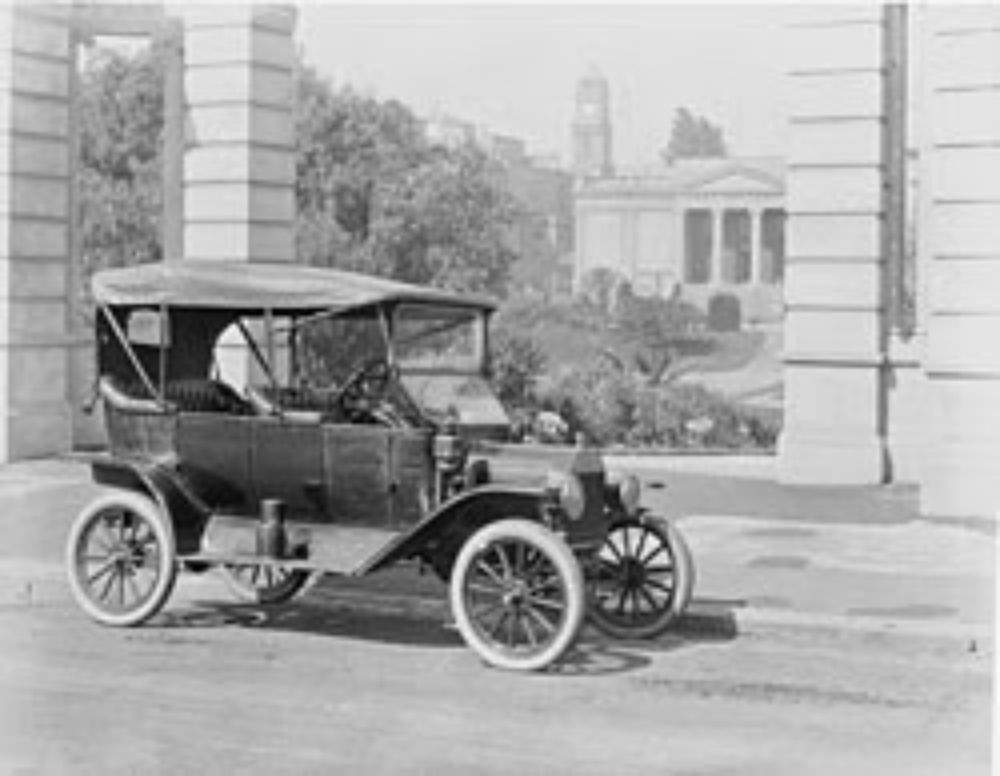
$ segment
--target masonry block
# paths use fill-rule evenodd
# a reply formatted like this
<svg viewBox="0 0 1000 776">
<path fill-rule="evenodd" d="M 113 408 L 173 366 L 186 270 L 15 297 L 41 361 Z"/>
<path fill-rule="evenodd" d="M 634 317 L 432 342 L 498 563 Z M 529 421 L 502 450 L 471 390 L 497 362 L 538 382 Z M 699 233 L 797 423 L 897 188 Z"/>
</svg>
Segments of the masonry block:
<svg viewBox="0 0 1000 776">
<path fill-rule="evenodd" d="M 878 260 L 881 254 L 881 222 L 879 217 L 871 215 L 794 213 L 786 222 L 786 239 L 790 262 L 799 259 L 826 259 L 840 257 L 849 257 L 862 260 Z"/>
<path fill-rule="evenodd" d="M 0 461 L 11 461 L 43 457 L 70 450 L 72 418 L 67 401 L 63 398 L 52 402 L 39 402 L 10 406 L 5 413 L 0 413 Z"/>
<path fill-rule="evenodd" d="M 882 27 L 880 17 L 861 23 L 850 22 L 841 24 L 832 23 L 796 27 L 791 49 L 793 72 L 872 69 L 877 71 L 882 65 Z"/>
<path fill-rule="evenodd" d="M 934 35 L 930 43 L 935 66 L 927 75 L 933 88 L 939 89 L 994 85 L 1000 82 L 1000 21 L 994 29 L 979 29 L 975 34 Z"/>
<path fill-rule="evenodd" d="M 940 260 L 929 268 L 927 301 L 931 310 L 939 314 L 976 313 L 987 313 L 1000 314 L 1000 254 L 995 261 L 979 259 L 960 259 Z"/>
<path fill-rule="evenodd" d="M 60 299 L 65 298 L 67 291 L 66 265 L 61 259 L 22 259 L 4 256 L 5 250 L 0 247 L 0 300 L 41 298 Z"/>
<path fill-rule="evenodd" d="M 814 73 L 792 79 L 788 89 L 788 105 L 789 115 L 793 120 L 805 118 L 853 119 L 858 118 L 879 118 L 883 110 L 883 97 L 882 80 L 877 72 L 855 71 L 834 71 Z"/>
<path fill-rule="evenodd" d="M 978 147 L 945 147 L 936 149 L 930 161 L 931 179 L 934 183 L 934 196 L 938 201 L 957 200 L 980 200 L 1000 202 L 1000 175 L 996 174 L 1000 167 L 1000 146 L 982 146 Z"/>
<path fill-rule="evenodd" d="M 235 26 L 187 27 L 185 38 L 185 54 L 187 64 L 193 67 L 224 62 L 233 63 L 250 63 L 290 71 L 296 66 L 296 54 L 294 41 L 288 33 L 264 27 L 242 25 Z"/>
<path fill-rule="evenodd" d="M 0 48 L 23 54 L 36 54 L 55 59 L 69 60 L 69 30 L 68 21 L 64 15 L 37 12 L 37 7 L 20 4 L 6 7 L 5 11 L 8 16 L 0 26 Z"/>
<path fill-rule="evenodd" d="M 934 109 L 930 116 L 933 142 L 939 145 L 972 144 L 992 144 L 1000 131 L 1000 84 L 989 88 L 954 91 L 939 91 L 934 97 Z"/>
<path fill-rule="evenodd" d="M 843 266 L 835 261 L 827 263 L 792 262 L 786 268 L 784 285 L 787 298 L 795 300 L 795 304 L 807 306 L 825 305 L 848 308 L 858 306 L 874 310 L 880 305 L 880 264 L 876 262 L 851 266 L 850 271 L 846 273 Z"/>
<path fill-rule="evenodd" d="M 229 143 L 237 142 L 289 147 L 294 145 L 294 129 L 289 111 L 242 103 L 192 106 L 188 111 L 189 127 L 189 142 L 198 144 Z"/>
<path fill-rule="evenodd" d="M 7 213 L 13 216 L 25 216 L 46 219 L 55 219 L 61 221 L 68 218 L 69 202 L 68 181 L 64 178 L 39 178 L 20 176 L 13 176 L 8 187 L 0 188 L 0 213 Z"/>
<path fill-rule="evenodd" d="M 282 184 L 293 187 L 296 179 L 295 156 L 293 149 L 252 146 L 248 148 L 239 146 L 190 147 L 185 154 L 185 180 L 190 186 L 202 183 L 231 182 L 244 183 Z"/>
<path fill-rule="evenodd" d="M 927 377 L 919 363 L 913 361 L 905 364 L 893 363 L 888 379 L 888 422 L 886 440 L 889 454 L 891 480 L 902 482 L 919 482 L 924 474 L 924 467 L 928 459 L 927 451 L 930 437 L 928 426 L 928 395 L 929 385 Z"/>
<path fill-rule="evenodd" d="M 69 94 L 69 69 L 64 61 L 45 58 L 37 56 L 8 51 L 0 53 L 0 90 L 16 89 L 20 93 L 68 98 Z"/>
<path fill-rule="evenodd" d="M 797 126 L 791 136 L 788 162 L 792 165 L 845 165 L 858 164 L 876 166 L 882 162 L 882 124 L 876 119 L 835 121 L 804 122 Z"/>
<path fill-rule="evenodd" d="M 1000 202 L 960 202 L 938 201 L 933 204 L 930 216 L 929 240 L 932 253 L 937 257 L 970 256 L 997 257 L 1000 252 Z"/>
<path fill-rule="evenodd" d="M 188 220 L 185 225 L 185 238 L 186 254 L 189 259 L 209 259 L 267 261 L 294 261 L 295 255 L 294 232 L 290 225 L 252 224 L 237 222 L 204 223 Z"/>
<path fill-rule="evenodd" d="M 26 136 L 18 136 L 15 143 L 9 136 L 4 136 L 0 127 L 0 174 L 21 174 L 37 176 L 66 178 L 69 174 L 69 152 L 68 143 L 62 139 Z"/>
<path fill-rule="evenodd" d="M 791 168 L 787 175 L 787 200 L 791 209 L 796 212 L 819 213 L 879 213 L 882 207 L 882 185 L 880 168 L 876 167 L 849 167 L 812 168 Z"/>
<path fill-rule="evenodd" d="M 26 258 L 36 257 L 43 258 L 66 258 L 68 254 L 68 225 L 64 223 L 20 217 L 15 219 L 10 219 L 9 249 L 11 255 Z"/>
<path fill-rule="evenodd" d="M 939 315 L 934 315 L 928 334 L 927 369 L 931 372 L 961 373 L 969 375 L 991 375 L 995 381 L 1000 373 L 1000 347 L 995 347 L 1000 341 L 1000 315 L 991 314 L 973 315 Z"/>
<path fill-rule="evenodd" d="M 252 100 L 255 104 L 292 110 L 294 99 L 294 82 L 286 71 L 270 68 L 237 63 L 201 67 L 196 70 L 189 70 L 186 80 L 185 90 L 188 106 L 194 106 Z"/>
<path fill-rule="evenodd" d="M 291 225 L 295 218 L 295 192 L 291 186 L 268 186 L 235 182 L 231 183 L 206 184 L 190 188 L 187 193 L 186 205 L 193 215 L 192 221 L 237 221 L 241 219 L 248 219 L 253 222 L 276 222 Z"/>
<path fill-rule="evenodd" d="M 785 357 L 798 359 L 812 355 L 825 360 L 840 361 L 858 361 L 871 364 L 878 358 L 879 340 L 879 329 L 878 316 L 874 310 L 845 310 L 830 306 L 811 310 L 793 306 L 786 298 L 785 333 Z"/>
</svg>

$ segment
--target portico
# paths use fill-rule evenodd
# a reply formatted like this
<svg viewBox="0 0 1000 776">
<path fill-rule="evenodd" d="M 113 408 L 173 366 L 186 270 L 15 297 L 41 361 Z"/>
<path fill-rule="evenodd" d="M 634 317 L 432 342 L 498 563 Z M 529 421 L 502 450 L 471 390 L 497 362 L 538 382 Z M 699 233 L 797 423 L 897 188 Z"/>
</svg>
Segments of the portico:
<svg viewBox="0 0 1000 776">
<path fill-rule="evenodd" d="M 575 282 L 579 289 L 587 273 L 601 267 L 612 270 L 629 281 L 638 292 L 669 295 L 679 288 L 684 299 L 703 307 L 713 295 L 724 291 L 740 299 L 746 318 L 763 321 L 779 319 L 784 252 L 782 166 L 773 160 L 714 159 L 681 161 L 640 175 L 585 180 L 576 191 L 577 240 Z"/>
</svg>

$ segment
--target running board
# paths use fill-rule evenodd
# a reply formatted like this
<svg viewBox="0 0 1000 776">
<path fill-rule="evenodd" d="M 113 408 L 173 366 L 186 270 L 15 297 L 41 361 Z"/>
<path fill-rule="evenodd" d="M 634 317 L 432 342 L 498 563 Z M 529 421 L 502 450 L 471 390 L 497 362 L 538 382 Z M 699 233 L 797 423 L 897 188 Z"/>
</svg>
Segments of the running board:
<svg viewBox="0 0 1000 776">
<path fill-rule="evenodd" d="M 201 542 L 201 550 L 198 554 L 181 556 L 181 560 L 206 563 L 259 564 L 295 569 L 314 570 L 349 576 L 359 575 L 369 560 L 399 534 L 396 530 L 326 524 L 301 523 L 290 520 L 285 523 L 288 557 L 278 558 L 257 554 L 257 530 L 260 520 L 255 516 L 225 515 L 216 514 L 209 518 Z"/>
</svg>

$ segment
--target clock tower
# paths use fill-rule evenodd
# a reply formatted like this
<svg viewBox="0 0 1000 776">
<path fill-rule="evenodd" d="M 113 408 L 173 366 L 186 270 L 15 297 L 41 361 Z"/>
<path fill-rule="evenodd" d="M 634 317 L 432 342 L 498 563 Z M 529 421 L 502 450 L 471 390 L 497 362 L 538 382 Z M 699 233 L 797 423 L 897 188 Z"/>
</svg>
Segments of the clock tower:
<svg viewBox="0 0 1000 776">
<path fill-rule="evenodd" d="M 607 177 L 613 175 L 611 147 L 610 95 L 607 79 L 595 69 L 591 69 L 577 84 L 575 113 L 572 126 L 573 142 L 573 172 L 578 177 Z"/>
</svg>

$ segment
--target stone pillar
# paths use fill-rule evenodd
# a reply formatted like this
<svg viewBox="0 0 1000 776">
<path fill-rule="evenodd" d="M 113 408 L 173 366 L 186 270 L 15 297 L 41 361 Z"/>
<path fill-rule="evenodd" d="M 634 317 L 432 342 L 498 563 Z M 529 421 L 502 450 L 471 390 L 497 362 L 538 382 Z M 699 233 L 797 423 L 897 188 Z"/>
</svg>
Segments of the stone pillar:
<svg viewBox="0 0 1000 776">
<path fill-rule="evenodd" d="M 791 30 L 794 47 L 790 76 L 790 155 L 787 182 L 787 258 L 785 284 L 785 420 L 779 447 L 781 480 L 792 483 L 871 484 L 882 482 L 886 472 L 884 445 L 885 401 L 883 370 L 885 346 L 882 189 L 884 52 L 883 10 L 877 5 L 799 8 Z"/>
<path fill-rule="evenodd" d="M 748 208 L 750 223 L 750 268 L 748 281 L 751 285 L 763 283 L 761 262 L 762 252 L 761 247 L 763 210 L 758 207 Z"/>
<path fill-rule="evenodd" d="M 0 462 L 64 452 L 70 448 L 72 421 L 69 407 L 67 273 L 69 258 L 69 107 L 71 40 L 67 6 L 35 6 L 0 4 Z"/>
<path fill-rule="evenodd" d="M 235 6 L 217 5 L 187 9 L 184 16 L 185 90 L 188 108 L 187 141 L 184 170 L 184 256 L 186 260 L 232 260 L 254 262 L 291 262 L 295 260 L 294 70 L 297 61 L 293 37 L 296 15 L 291 7 L 262 5 Z M 234 331 L 224 341 L 217 354 L 224 379 L 238 386 L 257 380 L 254 363 Z"/>
<path fill-rule="evenodd" d="M 184 255 L 187 260 L 293 261 L 295 257 L 294 223 L 295 199 L 294 121 L 293 116 L 295 51 L 293 37 L 295 10 L 279 6 L 241 6 L 213 5 L 185 10 L 185 89 L 188 107 L 187 144 L 184 173 L 185 191 Z"/>
<path fill-rule="evenodd" d="M 712 222 L 712 230 L 711 253 L 708 283 L 717 284 L 722 283 L 724 278 L 723 269 L 723 241 L 724 237 L 723 220 L 724 211 L 716 207 L 710 207 Z"/>
<path fill-rule="evenodd" d="M 925 363 L 930 395 L 929 441 L 921 486 L 921 509 L 932 516 L 1000 515 L 1000 207 L 1000 52 L 1000 8 L 985 5 L 961 7 L 928 7 L 929 39 L 927 75 L 931 79 L 929 160 L 930 258 L 928 285 L 927 348 Z"/>
</svg>

